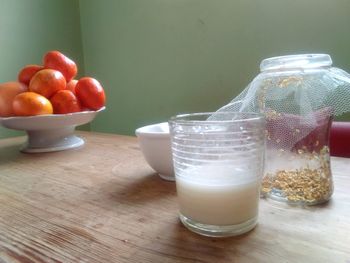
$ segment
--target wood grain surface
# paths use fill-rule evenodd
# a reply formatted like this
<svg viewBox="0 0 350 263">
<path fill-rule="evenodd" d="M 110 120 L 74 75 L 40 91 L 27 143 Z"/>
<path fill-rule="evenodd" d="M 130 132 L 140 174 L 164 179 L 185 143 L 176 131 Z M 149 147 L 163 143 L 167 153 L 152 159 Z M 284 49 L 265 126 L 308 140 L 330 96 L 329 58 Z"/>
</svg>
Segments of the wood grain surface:
<svg viewBox="0 0 350 263">
<path fill-rule="evenodd" d="M 0 140 L 0 263 L 9 262 L 157 262 L 165 263 L 172 262 L 295 262 L 319 263 L 323 262 L 350 263 L 350 159 L 340 158 L 332 158 L 332 167 L 335 184 L 335 192 L 330 202 L 321 206 L 307 208 L 293 207 L 261 199 L 260 207 L 259 224 L 254 230 L 242 236 L 222 239 L 202 237 L 189 231 L 181 225 L 177 216 L 176 188 L 174 183 L 162 180 L 145 162 L 138 146 L 136 138 L 132 137 L 84 132 L 79 132 L 86 142 L 82 148 L 54 153 L 32 154 L 19 153 L 19 149 L 25 138 L 21 137 Z"/>
</svg>

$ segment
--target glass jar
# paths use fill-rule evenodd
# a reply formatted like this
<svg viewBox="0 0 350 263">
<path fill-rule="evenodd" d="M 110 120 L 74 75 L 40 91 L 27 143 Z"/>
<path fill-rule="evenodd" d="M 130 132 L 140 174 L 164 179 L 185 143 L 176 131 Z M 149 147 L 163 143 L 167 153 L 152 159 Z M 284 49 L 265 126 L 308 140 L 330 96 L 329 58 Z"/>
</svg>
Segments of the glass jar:
<svg viewBox="0 0 350 263">
<path fill-rule="evenodd" d="M 333 192 L 333 183 L 330 165 L 329 136 L 333 115 L 333 110 L 327 102 L 327 87 L 323 81 L 332 63 L 331 58 L 327 55 L 298 55 L 272 58 L 262 61 L 260 68 L 264 79 L 260 88 L 260 94 L 258 101 L 260 111 L 265 113 L 267 124 L 266 134 L 267 140 L 267 156 L 261 192 L 264 196 L 290 203 L 305 204 L 309 205 L 318 204 L 329 200 Z"/>
<path fill-rule="evenodd" d="M 219 113 L 225 111 L 257 112 L 264 113 L 266 120 L 266 160 L 261 192 L 266 197 L 293 204 L 312 205 L 328 201 L 333 192 L 333 183 L 330 163 L 329 136 L 333 116 L 349 111 L 350 89 L 350 75 L 341 69 L 331 67 L 332 61 L 329 55 L 323 54 L 305 54 L 270 58 L 263 60 L 260 66 L 261 71 L 241 94 L 234 99 L 227 105 L 218 110 Z M 215 113 L 210 119 L 216 119 Z"/>
</svg>

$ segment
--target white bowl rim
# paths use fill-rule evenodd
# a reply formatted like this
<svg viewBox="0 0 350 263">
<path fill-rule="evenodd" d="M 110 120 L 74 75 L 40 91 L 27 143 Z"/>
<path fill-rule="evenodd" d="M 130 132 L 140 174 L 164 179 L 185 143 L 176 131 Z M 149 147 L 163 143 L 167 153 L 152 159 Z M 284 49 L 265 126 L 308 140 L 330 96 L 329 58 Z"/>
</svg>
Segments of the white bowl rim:
<svg viewBox="0 0 350 263">
<path fill-rule="evenodd" d="M 152 124 L 141 127 L 135 130 L 135 135 L 136 133 L 137 137 L 149 137 L 166 138 L 170 137 L 169 129 L 168 131 L 160 130 L 154 130 L 157 128 L 163 126 L 168 126 L 168 122 L 162 122 L 160 123 Z"/>
</svg>

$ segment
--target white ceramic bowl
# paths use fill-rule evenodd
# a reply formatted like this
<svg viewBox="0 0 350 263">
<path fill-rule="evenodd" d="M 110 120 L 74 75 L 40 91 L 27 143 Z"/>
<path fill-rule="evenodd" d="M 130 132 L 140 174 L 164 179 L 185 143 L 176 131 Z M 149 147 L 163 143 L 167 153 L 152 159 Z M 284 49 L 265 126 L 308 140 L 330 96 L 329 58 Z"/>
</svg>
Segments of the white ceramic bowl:
<svg viewBox="0 0 350 263">
<path fill-rule="evenodd" d="M 65 150 L 82 146 L 84 144 L 84 140 L 74 135 L 75 127 L 92 121 L 99 112 L 105 109 L 104 107 L 97 111 L 88 111 L 66 114 L 57 114 L 43 115 L 24 117 L 14 117 L 0 118 L 0 124 L 6 128 L 18 130 L 23 130 L 27 132 L 28 138 L 26 143 L 21 150 L 23 152 L 32 153 L 49 152 Z"/>
<path fill-rule="evenodd" d="M 175 180 L 174 173 L 173 163 L 171 149 L 171 144 L 168 123 L 164 122 L 165 123 L 160 123 L 146 126 L 136 129 L 135 133 L 136 133 L 143 154 L 145 158 L 148 163 L 160 176 L 162 178 L 166 180 L 173 181 Z"/>
</svg>

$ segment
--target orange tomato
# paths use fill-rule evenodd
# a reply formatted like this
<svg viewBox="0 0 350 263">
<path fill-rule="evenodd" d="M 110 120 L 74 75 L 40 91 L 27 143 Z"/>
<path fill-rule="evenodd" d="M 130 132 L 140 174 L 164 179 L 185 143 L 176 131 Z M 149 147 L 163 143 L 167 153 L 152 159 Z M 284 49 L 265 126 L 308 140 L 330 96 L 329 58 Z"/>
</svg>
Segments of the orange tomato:
<svg viewBox="0 0 350 263">
<path fill-rule="evenodd" d="M 52 114 L 53 112 L 53 108 L 50 101 L 46 98 L 45 97 L 33 92 L 24 92 L 19 94 L 18 94 L 14 99 L 12 104 L 14 113 L 17 116 L 30 116 L 48 114 Z"/>
<path fill-rule="evenodd" d="M 59 71 L 51 69 L 45 69 L 38 71 L 32 78 L 29 85 L 29 91 L 35 92 L 47 98 L 49 98 L 55 93 L 59 90 L 65 89 L 66 85 L 66 82 L 64 76 Z"/>
<path fill-rule="evenodd" d="M 17 95 L 28 90 L 27 86 L 24 84 L 19 82 L 13 81 L 13 82 L 0 83 L 0 116 L 3 117 L 9 117 L 14 115 L 13 109 L 12 107 L 12 103 L 16 95 Z"/>
<path fill-rule="evenodd" d="M 97 110 L 101 108 L 105 105 L 105 101 L 106 99 L 104 90 L 100 83 L 95 79 L 90 77 L 84 77 L 80 79 L 76 85 L 75 89 L 76 91 L 76 95 L 83 106 L 89 109 L 93 110 Z"/>
<path fill-rule="evenodd" d="M 69 113 L 78 112 L 81 110 L 80 104 L 78 100 L 72 91 L 68 90 L 60 90 L 53 95 L 50 100 L 52 104 L 53 108 L 55 114 L 65 114 Z"/>
<path fill-rule="evenodd" d="M 23 68 L 20 71 L 18 75 L 18 81 L 23 83 L 27 85 L 29 85 L 31 79 L 36 73 L 42 69 L 43 69 L 43 66 L 32 64 L 31 65 L 27 65 Z"/>
<path fill-rule="evenodd" d="M 74 79 L 70 81 L 69 81 L 66 86 L 66 89 L 72 91 L 75 95 L 75 88 L 78 81 L 79 80 Z"/>
<path fill-rule="evenodd" d="M 76 75 L 78 70 L 76 65 L 74 61 L 67 57 L 65 55 L 58 51 L 49 51 L 49 52 L 45 54 L 43 61 L 44 63 L 44 67 L 50 69 L 54 69 L 60 71 L 64 76 L 67 82 L 68 82 L 73 79 Z"/>
</svg>

